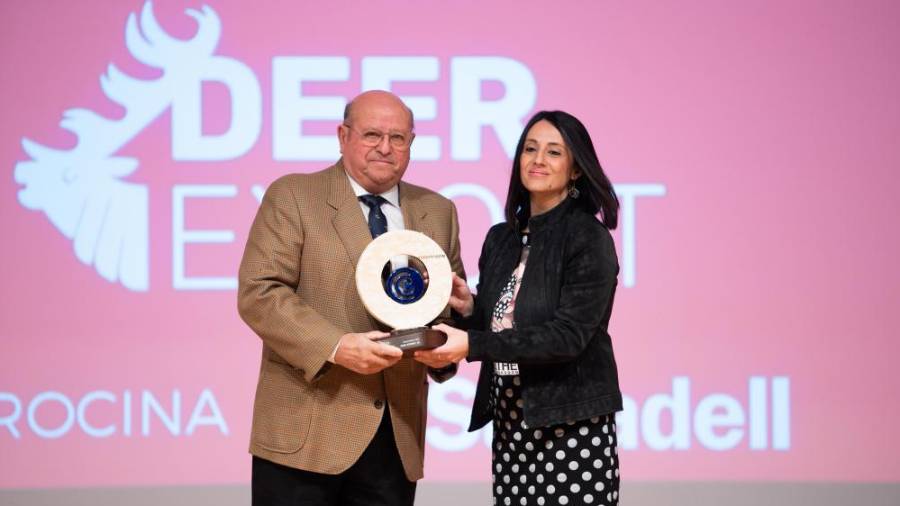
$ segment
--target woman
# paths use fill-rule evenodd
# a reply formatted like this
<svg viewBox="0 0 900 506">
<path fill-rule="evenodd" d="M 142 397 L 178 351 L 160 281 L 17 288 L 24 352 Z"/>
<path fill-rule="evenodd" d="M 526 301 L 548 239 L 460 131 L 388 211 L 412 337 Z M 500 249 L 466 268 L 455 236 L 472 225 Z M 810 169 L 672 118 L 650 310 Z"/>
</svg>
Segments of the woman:
<svg viewBox="0 0 900 506">
<path fill-rule="evenodd" d="M 476 297 L 470 293 L 464 280 L 455 276 L 450 305 L 463 316 L 463 331 L 443 324 L 433 327 L 448 333 L 448 343 L 436 349 L 416 354 L 421 361 L 438 365 L 463 359 L 482 362 L 469 430 L 475 431 L 493 419 L 493 492 L 496 505 L 618 504 L 619 477 L 614 415 L 623 406 L 608 327 L 617 280 L 618 264 L 613 241 L 608 231 L 617 225 L 618 199 L 598 160 L 591 140 L 581 121 L 562 111 L 541 111 L 530 119 L 517 145 L 506 205 L 506 222 L 490 228 L 479 261 L 480 278 Z"/>
</svg>

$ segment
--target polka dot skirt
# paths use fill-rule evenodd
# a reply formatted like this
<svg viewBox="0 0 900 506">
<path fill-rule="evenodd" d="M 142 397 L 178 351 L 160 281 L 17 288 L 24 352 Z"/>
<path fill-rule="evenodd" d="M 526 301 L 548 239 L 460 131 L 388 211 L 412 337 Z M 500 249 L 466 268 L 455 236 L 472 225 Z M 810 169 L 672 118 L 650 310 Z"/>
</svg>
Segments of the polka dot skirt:
<svg viewBox="0 0 900 506">
<path fill-rule="evenodd" d="M 519 376 L 502 376 L 494 374 L 491 395 L 494 411 L 494 427 L 492 453 L 494 504 L 499 506 L 554 505 L 618 505 L 619 474 L 614 416 L 608 415 L 554 426 L 537 428 L 527 427 L 522 418 L 521 384 Z"/>
</svg>

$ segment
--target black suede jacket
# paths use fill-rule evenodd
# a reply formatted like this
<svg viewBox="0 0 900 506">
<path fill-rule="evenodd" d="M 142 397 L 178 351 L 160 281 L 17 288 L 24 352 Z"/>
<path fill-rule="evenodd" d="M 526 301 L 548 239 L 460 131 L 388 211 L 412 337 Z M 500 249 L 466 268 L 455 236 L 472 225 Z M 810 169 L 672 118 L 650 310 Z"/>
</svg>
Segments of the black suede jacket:
<svg viewBox="0 0 900 506">
<path fill-rule="evenodd" d="M 622 409 L 622 400 L 611 340 L 607 330 L 617 283 L 618 263 L 612 238 L 603 223 L 582 208 L 579 201 L 568 198 L 548 212 L 531 218 L 528 225 L 531 248 L 514 308 L 514 328 L 500 332 L 490 332 L 491 313 L 501 291 L 519 260 L 522 249 L 522 236 L 506 223 L 497 224 L 489 230 L 479 261 L 480 276 L 473 314 L 462 324 L 469 329 L 469 361 L 482 361 L 469 429 L 476 430 L 492 419 L 489 389 L 494 362 L 517 362 L 519 366 L 522 388 L 524 420 L 529 427 L 541 427 L 613 413 Z"/>
</svg>

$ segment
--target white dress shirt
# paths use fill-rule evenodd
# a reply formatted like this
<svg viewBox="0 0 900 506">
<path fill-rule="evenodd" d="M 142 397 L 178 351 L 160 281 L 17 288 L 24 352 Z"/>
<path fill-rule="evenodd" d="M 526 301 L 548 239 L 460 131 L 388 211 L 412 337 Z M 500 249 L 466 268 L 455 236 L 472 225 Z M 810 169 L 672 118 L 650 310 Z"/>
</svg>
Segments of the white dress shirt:
<svg viewBox="0 0 900 506">
<path fill-rule="evenodd" d="M 405 229 L 402 212 L 400 208 L 399 195 L 399 187 L 396 185 L 387 191 L 378 195 L 386 199 L 389 205 L 382 205 L 381 208 L 387 220 L 387 231 L 401 230 Z M 366 190 L 348 174 L 348 179 L 354 192 L 357 197 L 371 193 Z M 364 202 L 359 200 L 359 204 L 367 223 L 370 209 Z"/>
</svg>

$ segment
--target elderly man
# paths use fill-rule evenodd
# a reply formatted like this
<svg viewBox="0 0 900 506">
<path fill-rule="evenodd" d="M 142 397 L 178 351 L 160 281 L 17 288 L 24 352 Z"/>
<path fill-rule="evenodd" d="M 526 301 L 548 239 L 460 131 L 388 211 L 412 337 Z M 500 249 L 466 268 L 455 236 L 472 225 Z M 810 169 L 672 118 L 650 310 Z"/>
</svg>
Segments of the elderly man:
<svg viewBox="0 0 900 506">
<path fill-rule="evenodd" d="M 404 357 L 399 349 L 373 340 L 388 335 L 365 310 L 354 285 L 355 265 L 367 243 L 386 230 L 411 229 L 428 235 L 444 249 L 455 273 L 463 276 L 456 209 L 450 201 L 432 191 L 400 181 L 409 163 L 414 130 L 412 113 L 395 95 L 377 90 L 360 94 L 346 106 L 344 120 L 337 130 L 342 155 L 336 164 L 320 172 L 282 176 L 267 189 L 249 234 L 239 272 L 238 306 L 241 317 L 263 341 L 260 375 L 255 399 L 250 450 L 253 456 L 252 484 L 253 504 L 354 505 L 412 505 L 416 480 L 422 477 L 427 391 L 426 370 L 436 381 L 444 381 L 456 373 L 455 364 L 431 362 L 427 365 Z"/>
</svg>

